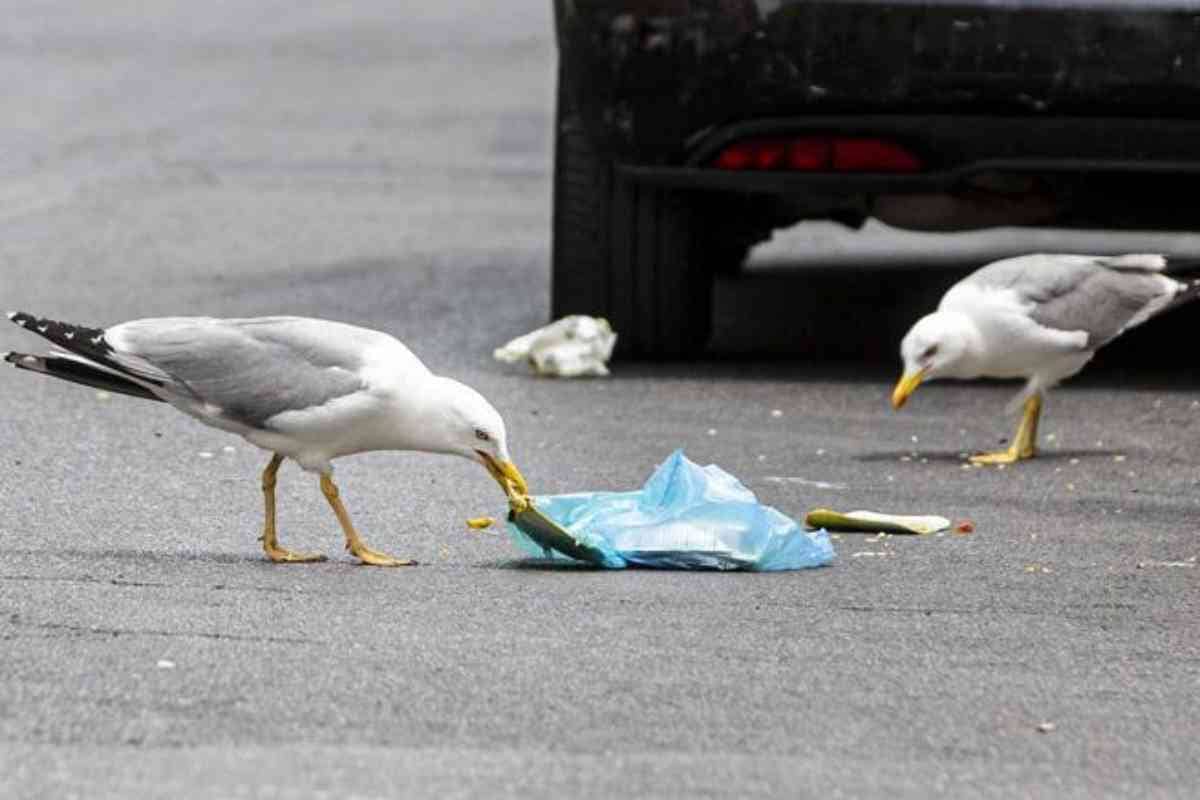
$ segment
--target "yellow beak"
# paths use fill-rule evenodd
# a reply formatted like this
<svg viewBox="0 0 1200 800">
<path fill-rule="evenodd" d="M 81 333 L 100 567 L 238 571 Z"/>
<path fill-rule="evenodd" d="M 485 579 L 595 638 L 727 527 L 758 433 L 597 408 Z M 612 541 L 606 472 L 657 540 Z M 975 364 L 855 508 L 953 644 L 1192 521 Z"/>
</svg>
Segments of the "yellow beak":
<svg viewBox="0 0 1200 800">
<path fill-rule="evenodd" d="M 510 461 L 500 461 L 487 454 L 480 452 L 484 465 L 493 478 L 497 481 L 510 499 L 516 497 L 524 497 L 528 495 L 528 487 L 524 478 L 514 463 Z"/>
<path fill-rule="evenodd" d="M 911 395 L 918 387 L 926 376 L 927 370 L 921 370 L 914 373 L 907 373 L 902 376 L 897 383 L 891 396 L 891 404 L 894 409 L 900 409 L 906 402 Z"/>
</svg>

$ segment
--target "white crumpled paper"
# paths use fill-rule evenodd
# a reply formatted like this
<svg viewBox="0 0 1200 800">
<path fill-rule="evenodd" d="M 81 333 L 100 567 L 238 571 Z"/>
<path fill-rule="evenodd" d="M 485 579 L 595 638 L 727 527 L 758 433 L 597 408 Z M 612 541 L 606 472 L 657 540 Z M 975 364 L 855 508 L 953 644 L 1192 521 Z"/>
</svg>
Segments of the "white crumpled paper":
<svg viewBox="0 0 1200 800">
<path fill-rule="evenodd" d="M 512 363 L 527 361 L 539 375 L 562 377 L 605 376 L 610 373 L 605 364 L 611 357 L 617 336 L 606 319 L 573 314 L 517 338 L 494 351 L 494 357 L 501 362 Z"/>
</svg>

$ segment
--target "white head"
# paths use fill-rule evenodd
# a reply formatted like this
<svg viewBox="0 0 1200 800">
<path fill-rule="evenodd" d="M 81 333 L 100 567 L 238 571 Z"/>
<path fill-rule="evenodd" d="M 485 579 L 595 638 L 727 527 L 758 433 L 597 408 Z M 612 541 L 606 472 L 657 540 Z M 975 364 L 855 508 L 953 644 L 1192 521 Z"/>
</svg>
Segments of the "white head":
<svg viewBox="0 0 1200 800">
<path fill-rule="evenodd" d="M 481 395 L 470 387 L 448 378 L 438 378 L 435 430 L 426 432 L 435 439 L 429 449 L 461 456 L 482 464 L 511 498 L 515 490 L 522 496 L 528 492 L 524 478 L 513 463 L 508 450 L 506 426 L 499 412 Z"/>
<path fill-rule="evenodd" d="M 959 312 L 939 311 L 923 317 L 911 328 L 902 341 L 900 350 L 904 371 L 893 392 L 891 401 L 894 408 L 899 409 L 923 381 L 944 377 L 968 377 L 971 344 L 976 336 L 976 330 L 969 318 Z"/>
</svg>

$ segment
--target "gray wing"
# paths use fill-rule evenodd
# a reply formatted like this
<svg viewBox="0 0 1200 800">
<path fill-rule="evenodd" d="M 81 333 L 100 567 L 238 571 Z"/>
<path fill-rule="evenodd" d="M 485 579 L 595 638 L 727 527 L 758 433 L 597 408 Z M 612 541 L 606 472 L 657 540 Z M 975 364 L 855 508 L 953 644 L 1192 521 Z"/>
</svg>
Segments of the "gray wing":
<svg viewBox="0 0 1200 800">
<path fill-rule="evenodd" d="M 1087 333 L 1087 349 L 1096 349 L 1167 305 L 1177 290 L 1176 282 L 1160 274 L 1165 260 L 1157 256 L 1102 257 L 1075 255 L 1033 255 L 999 261 L 981 268 L 966 280 L 982 286 L 1012 289 L 1029 311 L 1029 316 L 1042 326 L 1060 331 L 1082 331 Z"/>
<path fill-rule="evenodd" d="M 165 382 L 165 388 L 181 397 L 219 408 L 221 416 L 258 428 L 276 414 L 319 406 L 362 389 L 365 384 L 358 372 L 363 363 L 362 350 L 392 337 L 346 324 L 292 317 L 248 319 L 176 318 L 145 319 L 124 323 L 106 331 L 105 339 L 113 348 L 117 360 L 131 372 Z"/>
</svg>

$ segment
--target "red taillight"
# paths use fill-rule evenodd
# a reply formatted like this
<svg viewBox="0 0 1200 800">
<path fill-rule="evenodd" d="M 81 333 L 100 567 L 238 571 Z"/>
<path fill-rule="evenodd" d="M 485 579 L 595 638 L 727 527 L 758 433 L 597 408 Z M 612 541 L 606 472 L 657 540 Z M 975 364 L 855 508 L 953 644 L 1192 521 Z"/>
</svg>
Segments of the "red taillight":
<svg viewBox="0 0 1200 800">
<path fill-rule="evenodd" d="M 825 139 L 812 137 L 793 140 L 789 149 L 786 169 L 806 171 L 823 171 L 829 168 L 831 153 L 830 142 Z"/>
<path fill-rule="evenodd" d="M 873 138 L 840 138 L 833 141 L 833 167 L 834 171 L 901 172 L 915 172 L 921 170 L 921 164 L 915 155 L 895 143 L 885 140 Z"/>
<path fill-rule="evenodd" d="M 788 145 L 787 140 L 773 139 L 756 139 L 732 144 L 723 150 L 716 159 L 716 166 L 722 169 L 737 170 L 767 170 L 779 168 L 781 160 L 786 153 Z"/>
<path fill-rule="evenodd" d="M 720 152 L 712 163 L 716 168 L 730 170 L 786 170 L 817 172 L 863 172 L 906 173 L 919 172 L 923 166 L 916 155 L 900 145 L 884 139 L 869 137 L 804 136 L 789 139 L 779 138 L 758 138 L 739 141 L 728 146 Z"/>
</svg>

